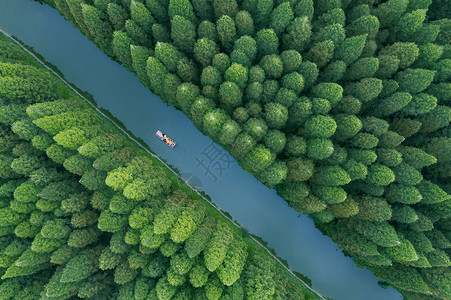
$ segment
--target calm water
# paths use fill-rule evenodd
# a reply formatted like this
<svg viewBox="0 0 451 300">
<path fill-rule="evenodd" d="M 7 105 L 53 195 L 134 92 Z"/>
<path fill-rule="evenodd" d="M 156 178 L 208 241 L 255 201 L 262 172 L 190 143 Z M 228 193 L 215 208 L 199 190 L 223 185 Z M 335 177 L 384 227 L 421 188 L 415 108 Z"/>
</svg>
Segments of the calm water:
<svg viewBox="0 0 451 300">
<path fill-rule="evenodd" d="M 58 67 L 69 81 L 93 95 L 99 106 L 107 109 L 138 137 L 142 138 L 155 152 L 181 171 L 188 180 L 203 189 L 219 207 L 228 212 L 245 228 L 267 241 L 270 247 L 274 248 L 279 256 L 287 260 L 291 268 L 308 276 L 313 281 L 313 287 L 325 296 L 335 299 L 357 300 L 384 299 L 401 299 L 400 294 L 392 288 L 385 290 L 377 285 L 377 279 L 369 271 L 359 269 L 325 236 L 318 231 L 308 217 L 299 214 L 289 207 L 284 200 L 260 183 L 252 176 L 242 171 L 234 159 L 224 152 L 207 137 L 200 133 L 182 113 L 167 105 L 143 87 L 135 76 L 105 55 L 58 14 L 56 10 L 29 0 L 0 0 L 0 28 L 16 36 L 39 52 L 45 59 Z M 177 142 L 177 147 L 173 149 L 169 148 L 154 135 L 159 128 Z"/>
</svg>

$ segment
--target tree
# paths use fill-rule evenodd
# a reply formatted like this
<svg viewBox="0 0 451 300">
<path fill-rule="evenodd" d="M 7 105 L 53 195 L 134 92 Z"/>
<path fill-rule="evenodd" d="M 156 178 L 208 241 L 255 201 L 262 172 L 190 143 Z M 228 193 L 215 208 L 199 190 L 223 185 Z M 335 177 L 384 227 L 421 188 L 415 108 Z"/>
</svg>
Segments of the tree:
<svg viewBox="0 0 451 300">
<path fill-rule="evenodd" d="M 169 73 L 165 66 L 157 58 L 150 56 L 147 61 L 147 75 L 149 79 L 150 84 L 150 88 L 158 95 L 162 95 L 163 93 L 163 89 L 166 76 Z"/>
<path fill-rule="evenodd" d="M 374 115 L 378 117 L 383 117 L 391 115 L 398 111 L 407 105 L 411 101 L 412 97 L 409 93 L 403 92 L 397 92 L 391 96 L 381 99 L 378 104 L 374 108 Z"/>
<path fill-rule="evenodd" d="M 430 133 L 444 127 L 448 126 L 451 120 L 451 108 L 447 106 L 438 105 L 430 112 L 424 115 L 420 119 L 421 124 L 422 122 L 422 126 L 420 130 L 421 133 Z"/>
<path fill-rule="evenodd" d="M 195 212 L 191 210 L 184 210 L 179 217 L 173 226 L 170 231 L 170 236 L 173 241 L 177 243 L 185 242 L 189 237 L 193 234 L 197 227 L 196 221 L 197 217 Z"/>
<path fill-rule="evenodd" d="M 98 228 L 103 231 L 110 232 L 117 232 L 125 227 L 127 223 L 127 216 L 125 215 L 116 214 L 106 210 L 102 211 L 99 217 L 98 222 Z"/>
<path fill-rule="evenodd" d="M 111 38 L 113 31 L 109 22 L 102 20 L 102 16 L 101 12 L 94 7 L 85 4 L 81 4 L 84 21 L 94 39 L 94 41 L 102 50 L 111 55 Z"/>
<path fill-rule="evenodd" d="M 233 236 L 228 226 L 222 223 L 218 223 L 216 230 L 204 251 L 204 262 L 207 269 L 211 272 L 215 271 L 222 263 L 226 257 L 229 245 L 233 241 Z"/>
<path fill-rule="evenodd" d="M 168 13 L 170 18 L 174 19 L 176 15 L 177 15 L 191 22 L 195 22 L 196 18 L 195 13 L 194 13 L 192 4 L 189 1 L 185 0 L 170 0 L 169 3 Z"/>
<path fill-rule="evenodd" d="M 245 52 L 238 50 L 233 50 L 230 54 L 230 62 L 232 63 L 236 63 L 242 65 L 247 68 L 251 67 L 251 61 Z"/>
<path fill-rule="evenodd" d="M 398 184 L 391 184 L 388 188 L 388 189 L 386 193 L 386 197 L 389 201 L 394 202 L 396 202 L 404 204 L 414 204 L 420 202 L 423 198 L 419 191 L 415 187 L 406 185 Z"/>
<path fill-rule="evenodd" d="M 401 153 L 398 151 L 394 149 L 390 149 L 380 148 L 381 149 L 377 149 L 377 161 L 382 164 L 387 166 L 388 167 L 393 167 L 397 165 L 402 162 L 403 158 Z"/>
<path fill-rule="evenodd" d="M 193 287 L 198 288 L 203 286 L 207 283 L 209 275 L 209 271 L 203 265 L 199 264 L 198 264 L 191 269 L 189 273 L 189 281 Z"/>
<path fill-rule="evenodd" d="M 399 223 L 411 223 L 417 221 L 419 218 L 414 209 L 412 208 L 408 205 L 395 205 L 393 206 L 392 207 L 392 214 L 393 212 L 392 220 L 393 220 Z"/>
<path fill-rule="evenodd" d="M 334 133 L 333 133 L 335 138 L 341 141 L 354 137 L 360 131 L 362 127 L 362 123 L 360 119 L 354 115 L 337 114 L 333 117 L 336 123 L 336 129 Z"/>
<path fill-rule="evenodd" d="M 358 99 L 363 103 L 368 102 L 376 98 L 381 93 L 384 86 L 382 80 L 375 78 L 364 78 L 358 82 L 350 83 L 344 86 L 344 92 Z"/>
<path fill-rule="evenodd" d="M 215 12 L 216 19 L 218 19 L 224 15 L 227 15 L 233 18 L 234 18 L 236 14 L 238 9 L 238 5 L 236 1 L 234 0 L 215 0 L 213 3 L 214 12 Z"/>
<path fill-rule="evenodd" d="M 413 43 L 407 43 L 397 42 L 393 44 L 385 47 L 380 50 L 380 55 L 391 55 L 395 56 L 400 60 L 399 65 L 399 69 L 404 69 L 410 66 L 417 58 L 419 54 L 419 49 L 417 45 Z"/>
<path fill-rule="evenodd" d="M 317 65 L 318 68 L 321 68 L 327 65 L 332 58 L 333 57 L 334 49 L 334 44 L 331 40 L 327 40 L 325 41 L 321 41 L 314 44 L 306 54 L 305 57 L 312 62 Z"/>
<path fill-rule="evenodd" d="M 126 33 L 122 31 L 114 31 L 113 35 L 112 46 L 113 52 L 114 54 L 119 60 L 127 69 L 132 70 L 133 66 L 133 64 L 130 51 L 130 46 L 132 43 L 132 39 L 128 37 Z"/>
<path fill-rule="evenodd" d="M 296 72 L 292 72 L 283 76 L 281 82 L 281 86 L 285 88 L 289 89 L 293 91 L 298 95 L 300 94 L 304 87 L 304 80 L 303 76 Z"/>
<path fill-rule="evenodd" d="M 205 67 L 210 67 L 211 69 L 211 64 L 214 57 L 217 53 L 218 51 L 218 47 L 215 42 L 208 38 L 202 38 L 197 40 L 196 44 L 194 46 L 194 55 L 197 60 Z"/>
<path fill-rule="evenodd" d="M 236 40 L 234 44 L 234 50 L 240 51 L 246 54 L 250 61 L 252 61 L 256 58 L 257 52 L 257 43 L 252 37 L 245 35 Z"/>
<path fill-rule="evenodd" d="M 74 257 L 68 262 L 63 270 L 61 277 L 60 282 L 64 283 L 77 282 L 81 280 L 86 278 L 94 273 L 98 269 L 95 263 L 96 259 L 93 257 L 95 255 L 94 251 L 85 251 L 87 252 L 81 253 Z"/>
<path fill-rule="evenodd" d="M 322 166 L 318 167 L 312 179 L 312 181 L 316 184 L 332 186 L 336 186 L 345 185 L 350 182 L 351 179 L 344 169 L 338 166 Z"/>
<path fill-rule="evenodd" d="M 181 53 L 172 45 L 168 43 L 157 42 L 155 48 L 155 58 L 162 62 L 165 66 L 168 71 L 171 72 L 175 72 L 177 68 L 179 61 L 182 57 Z"/>
<path fill-rule="evenodd" d="M 337 125 L 334 119 L 328 116 L 317 115 L 313 115 L 308 118 L 305 123 L 305 127 L 310 136 L 315 137 L 326 138 L 331 137 L 334 133 L 337 127 Z"/>
<path fill-rule="evenodd" d="M 419 183 L 423 178 L 422 174 L 417 170 L 416 169 L 405 162 L 403 162 L 392 168 L 393 171 L 395 175 L 395 181 L 402 184 L 409 185 L 415 185 Z"/>
<path fill-rule="evenodd" d="M 194 258 L 202 252 L 206 246 L 209 240 L 216 222 L 211 218 L 207 217 L 203 222 L 196 230 L 186 241 L 184 247 L 186 252 L 190 258 Z"/>
<path fill-rule="evenodd" d="M 219 90 L 219 99 L 220 101 L 228 111 L 238 106 L 242 103 L 242 92 L 239 87 L 235 82 L 225 81 L 220 85 Z M 247 78 L 247 73 L 246 75 L 245 75 Z"/>
<path fill-rule="evenodd" d="M 260 65 L 263 69 L 265 72 L 267 78 L 272 79 L 276 79 L 281 77 L 283 73 L 283 65 L 282 61 L 278 55 L 273 54 L 271 55 L 267 55 L 263 57 L 260 63 Z"/>
<path fill-rule="evenodd" d="M 140 80 L 145 86 L 149 86 L 149 79 L 147 75 L 147 61 L 152 52 L 151 50 L 143 46 L 130 45 L 130 49 L 132 61 L 133 69 L 134 69 L 136 74 Z"/>
<path fill-rule="evenodd" d="M 239 239 L 235 239 L 230 245 L 227 255 L 222 265 L 218 269 L 217 273 L 219 278 L 223 284 L 227 286 L 231 286 L 238 280 L 243 269 L 246 261 L 247 255 L 247 245 L 243 240 Z"/>
<path fill-rule="evenodd" d="M 248 79 L 248 69 L 241 65 L 236 63 L 232 63 L 232 65 L 225 71 L 224 75 L 224 79 L 229 82 L 232 82 L 238 85 L 240 88 L 244 88 L 246 86 Z M 221 90 L 220 88 L 220 92 L 221 94 Z"/>
<path fill-rule="evenodd" d="M 259 180 L 260 180 L 265 184 L 270 187 L 273 187 L 282 182 L 286 177 L 288 172 L 288 168 L 285 162 L 284 162 L 280 160 L 275 160 L 272 164 L 265 168 L 261 174 L 259 174 Z"/>
<path fill-rule="evenodd" d="M 307 16 L 300 16 L 302 17 L 297 17 L 287 26 L 286 31 L 282 36 L 282 40 L 283 48 L 288 50 L 289 49 L 295 50 L 301 53 L 306 47 L 310 39 L 312 32 L 312 27 L 309 20 Z"/>
<path fill-rule="evenodd" d="M 66 2 L 71 14 L 70 14 L 76 22 L 81 30 L 87 37 L 89 39 L 93 38 L 89 30 L 84 21 L 81 4 L 83 4 L 83 0 L 66 0 Z"/>
<path fill-rule="evenodd" d="M 255 82 L 262 83 L 265 81 L 266 77 L 265 71 L 258 65 L 254 65 L 256 66 L 252 66 L 249 70 L 249 83 L 253 83 Z"/>
<path fill-rule="evenodd" d="M 337 104 L 338 104 L 342 97 L 343 89 L 342 87 L 335 83 L 319 83 L 312 88 L 312 92 L 315 97 L 321 98 L 325 99 L 329 101 L 332 107 L 333 107 Z"/>
<path fill-rule="evenodd" d="M 300 66 L 301 66 L 302 61 L 302 57 L 300 53 L 298 51 L 294 50 L 286 50 L 281 53 L 280 56 L 282 60 L 284 67 L 284 73 L 288 74 L 289 73 L 293 72 L 298 71 Z"/>
<path fill-rule="evenodd" d="M 320 77 L 320 80 L 324 82 L 336 82 L 342 79 L 346 71 L 346 63 L 341 60 L 337 60 L 339 61 L 333 61 L 328 64 L 324 69 Z"/>
<path fill-rule="evenodd" d="M 283 127 L 287 121 L 288 119 L 288 109 L 283 105 L 279 103 L 276 103 L 272 102 L 265 105 L 265 119 L 267 123 L 270 128 L 279 129 Z"/>
<path fill-rule="evenodd" d="M 235 20 L 236 28 L 238 36 L 246 36 L 244 35 L 253 36 L 254 34 L 254 23 L 252 17 L 249 12 L 245 10 L 240 10 L 235 16 Z"/>
<path fill-rule="evenodd" d="M 307 140 L 307 156 L 313 159 L 318 160 L 324 159 L 330 156 L 334 151 L 334 146 L 331 140 L 326 138 L 322 138 L 312 137 Z"/>
<path fill-rule="evenodd" d="M 421 201 L 422 203 L 427 204 L 439 203 L 449 198 L 449 195 L 444 191 L 437 185 L 429 181 L 423 180 L 415 187 L 417 187 L 423 198 Z"/>
<path fill-rule="evenodd" d="M 116 30 L 121 30 L 125 27 L 125 22 L 128 18 L 128 14 L 126 10 L 121 6 L 115 3 L 108 3 L 107 11 L 109 18 L 110 22 L 113 26 L 115 31 Z"/>
<path fill-rule="evenodd" d="M 202 128 L 202 123 L 205 115 L 214 108 L 214 102 L 210 99 L 202 97 L 197 97 L 199 98 L 196 98 L 191 106 L 191 118 L 196 126 L 199 128 Z"/>
<path fill-rule="evenodd" d="M 287 139 L 284 133 L 278 130 L 269 130 L 265 135 L 263 139 L 264 144 L 273 152 L 276 154 L 280 153 L 284 149 Z M 304 143 L 305 144 L 305 140 Z M 305 145 L 304 146 L 305 149 Z"/>
<path fill-rule="evenodd" d="M 357 180 L 361 179 L 363 180 L 367 177 L 368 171 L 367 167 L 362 163 L 350 158 L 351 159 L 347 159 L 343 166 L 346 171 L 350 176 L 352 181 L 353 180 Z"/>
<path fill-rule="evenodd" d="M 412 93 L 419 93 L 425 90 L 433 81 L 435 72 L 430 70 L 420 69 L 415 69 L 409 68 L 396 74 L 395 79 L 399 85 L 399 91 L 407 92 Z"/>
<path fill-rule="evenodd" d="M 21 138 L 21 139 L 30 140 L 36 135 L 40 134 L 41 133 L 39 128 L 34 125 L 31 120 L 27 119 L 22 120 L 14 122 L 11 126 L 11 130 Z"/>
<path fill-rule="evenodd" d="M 171 37 L 169 29 L 165 26 L 161 24 L 156 23 L 152 25 L 152 35 L 154 39 L 154 41 L 166 42 L 166 43 L 171 41 Z"/>
<path fill-rule="evenodd" d="M 393 29 L 393 34 L 396 35 L 397 39 L 403 41 L 409 40 L 410 37 L 415 34 L 415 32 L 423 26 L 423 22 L 426 16 L 426 10 L 422 9 L 418 9 L 404 14 L 397 22 Z"/>
<path fill-rule="evenodd" d="M 234 120 L 230 120 L 226 122 L 225 122 L 220 133 L 220 137 L 219 140 L 221 144 L 226 145 L 232 145 L 235 140 L 236 137 L 241 131 L 242 130 L 238 123 L 237 124 Z"/>
<path fill-rule="evenodd" d="M 178 49 L 187 53 L 192 53 L 195 42 L 196 34 L 195 28 L 192 22 L 179 15 L 175 15 L 171 21 L 171 36 L 174 42 L 174 44 Z"/>
<path fill-rule="evenodd" d="M 304 89 L 310 88 L 315 82 L 317 80 L 319 73 L 318 67 L 315 63 L 308 61 L 306 61 L 301 63 L 300 67 L 298 72 L 303 76 L 304 80 Z"/>
<path fill-rule="evenodd" d="M 305 181 L 309 179 L 313 174 L 314 170 L 314 166 L 313 161 L 309 160 L 303 160 L 302 158 L 298 157 L 297 158 L 293 158 L 289 159 L 286 163 L 288 170 L 286 178 L 287 181 Z"/>
<path fill-rule="evenodd" d="M 258 173 L 262 171 L 272 163 L 273 163 L 275 159 L 275 155 L 268 149 L 259 143 L 258 145 L 253 148 L 245 155 L 243 159 L 244 163 L 244 168 L 248 170 L 252 173 Z"/>
<path fill-rule="evenodd" d="M 364 236 L 378 245 L 384 247 L 394 247 L 400 245 L 399 237 L 397 236 L 394 228 L 387 222 L 373 222 L 355 219 L 354 219 L 350 226 L 358 232 Z"/>
<path fill-rule="evenodd" d="M 224 15 L 218 19 L 216 23 L 216 26 L 220 41 L 221 41 L 222 46 L 226 49 L 231 49 L 232 46 L 236 38 L 236 29 L 234 20 L 229 16 L 228 15 Z"/>
<path fill-rule="evenodd" d="M 244 125 L 244 132 L 250 135 L 254 140 L 258 142 L 259 141 L 264 137 L 267 131 L 268 127 L 265 122 L 261 119 L 254 118 L 250 118 Z"/>
<path fill-rule="evenodd" d="M 278 35 L 282 34 L 287 26 L 289 25 L 294 16 L 290 3 L 286 2 L 284 2 L 275 8 L 271 13 L 269 25 L 270 28 L 274 29 L 275 33 Z"/>
<path fill-rule="evenodd" d="M 379 68 L 379 59 L 372 57 L 365 57 L 359 59 L 350 65 L 346 71 L 344 76 L 344 80 L 352 81 L 368 77 L 368 78 L 372 77 Z"/>
</svg>

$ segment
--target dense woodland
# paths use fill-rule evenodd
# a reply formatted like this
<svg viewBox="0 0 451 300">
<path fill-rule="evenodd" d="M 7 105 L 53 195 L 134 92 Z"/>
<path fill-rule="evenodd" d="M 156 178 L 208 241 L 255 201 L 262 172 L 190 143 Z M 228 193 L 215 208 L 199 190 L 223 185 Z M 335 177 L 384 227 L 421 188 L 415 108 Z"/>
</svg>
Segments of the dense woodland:
<svg viewBox="0 0 451 300">
<path fill-rule="evenodd" d="M 432 0 L 104 0 L 46 0 L 101 49 L 136 74 L 142 83 L 167 102 L 183 111 L 199 129 L 230 152 L 245 170 L 253 174 L 268 187 L 275 187 L 295 210 L 310 215 L 322 231 L 332 238 L 361 267 L 369 268 L 378 277 L 406 294 L 416 298 L 451 299 L 450 243 L 451 239 L 451 140 L 449 123 L 451 119 L 451 19 L 442 19 L 450 9 L 441 1 L 434 1 L 432 15 L 427 14 Z"/>
<path fill-rule="evenodd" d="M 317 299 L 282 268 L 243 231 L 235 227 L 156 160 L 150 157 L 122 135 L 118 129 L 99 115 L 90 105 L 78 98 L 65 86 L 48 72 L 41 68 L 17 46 L 0 37 L 0 300 L 73 299 L 167 300 L 198 299 L 219 300 L 254 299 Z"/>
</svg>

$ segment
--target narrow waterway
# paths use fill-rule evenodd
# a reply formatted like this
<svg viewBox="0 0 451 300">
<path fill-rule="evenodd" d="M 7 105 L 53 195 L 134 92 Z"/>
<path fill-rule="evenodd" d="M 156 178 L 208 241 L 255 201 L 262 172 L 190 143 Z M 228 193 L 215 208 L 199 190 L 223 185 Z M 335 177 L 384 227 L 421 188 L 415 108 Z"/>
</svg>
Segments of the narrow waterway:
<svg viewBox="0 0 451 300">
<path fill-rule="evenodd" d="M 59 68 L 70 82 L 93 95 L 99 106 L 107 109 L 127 127 L 136 136 L 142 139 L 160 156 L 181 171 L 189 182 L 205 191 L 219 207 L 231 214 L 233 218 L 252 233 L 261 237 L 275 250 L 279 256 L 287 260 L 291 269 L 307 275 L 313 281 L 313 287 L 325 296 L 335 299 L 401 299 L 400 294 L 392 288 L 385 290 L 378 286 L 377 279 L 369 271 L 358 269 L 350 258 L 345 257 L 339 249 L 316 229 L 309 218 L 295 212 L 273 190 L 269 190 L 252 176 L 242 171 L 235 160 L 207 137 L 200 133 L 182 113 L 167 105 L 143 87 L 134 75 L 106 56 L 66 21 L 53 9 L 29 0 L 0 0 L 0 28 L 16 36 L 41 54 L 45 59 Z M 170 149 L 154 135 L 159 128 L 177 142 L 176 148 Z"/>
</svg>

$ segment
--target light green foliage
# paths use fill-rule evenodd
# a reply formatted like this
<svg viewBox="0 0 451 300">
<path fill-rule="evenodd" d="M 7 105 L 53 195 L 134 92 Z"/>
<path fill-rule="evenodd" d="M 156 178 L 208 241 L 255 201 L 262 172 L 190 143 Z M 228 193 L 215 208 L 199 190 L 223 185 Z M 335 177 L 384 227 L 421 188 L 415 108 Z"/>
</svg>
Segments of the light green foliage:
<svg viewBox="0 0 451 300">
<path fill-rule="evenodd" d="M 288 168 L 285 162 L 277 160 L 276 161 L 264 169 L 260 176 L 259 177 L 261 181 L 270 187 L 273 187 L 282 182 L 286 177 L 288 172 Z"/>
<path fill-rule="evenodd" d="M 225 71 L 224 75 L 224 79 L 227 81 L 236 83 L 240 88 L 244 88 L 246 86 L 248 78 L 248 69 L 241 65 L 236 63 L 232 63 L 232 65 Z"/>
<path fill-rule="evenodd" d="M 207 269 L 211 272 L 215 271 L 222 263 L 226 257 L 229 245 L 233 239 L 233 235 L 229 228 L 227 224 L 218 223 L 217 228 L 213 235 L 204 252 L 204 262 Z"/>
<path fill-rule="evenodd" d="M 170 234 L 171 239 L 175 242 L 179 243 L 183 242 L 190 237 L 197 228 L 196 221 L 196 213 L 191 210 L 184 210 L 171 229 Z"/>
<path fill-rule="evenodd" d="M 334 133 L 337 127 L 337 125 L 334 119 L 330 117 L 326 116 L 319 115 L 315 115 L 308 118 L 305 124 L 305 127 L 310 135 L 313 137 L 319 137 L 326 138 L 331 137 Z"/>
<path fill-rule="evenodd" d="M 244 162 L 244 168 L 248 170 L 252 173 L 258 173 L 262 171 L 272 163 L 275 159 L 275 155 L 268 149 L 259 143 L 258 145 L 251 149 L 243 158 Z"/>
<path fill-rule="evenodd" d="M 316 183 L 321 185 L 336 186 L 345 185 L 351 181 L 349 176 L 344 169 L 338 166 L 322 166 L 317 169 L 312 180 Z"/>
</svg>

